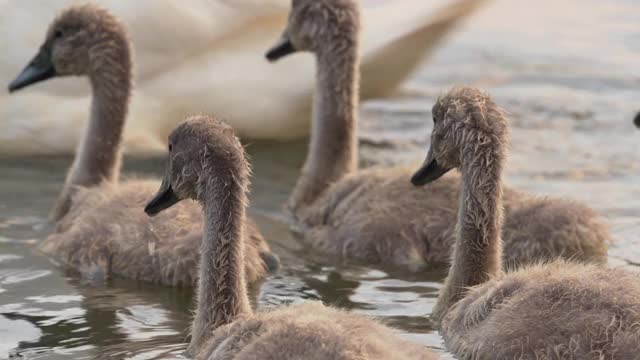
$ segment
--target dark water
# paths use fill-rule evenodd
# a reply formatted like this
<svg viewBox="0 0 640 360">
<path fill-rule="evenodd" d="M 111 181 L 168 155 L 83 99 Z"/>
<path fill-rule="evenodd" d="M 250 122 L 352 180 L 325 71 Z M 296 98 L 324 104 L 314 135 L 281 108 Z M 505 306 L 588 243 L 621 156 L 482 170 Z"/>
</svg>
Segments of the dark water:
<svg viewBox="0 0 640 360">
<path fill-rule="evenodd" d="M 189 290 L 166 288 L 123 279 L 113 279 L 106 284 L 85 283 L 77 274 L 58 268 L 32 248 L 48 231 L 43 225 L 48 209 L 64 179 L 64 171 L 72 158 L 42 158 L 2 159 L 3 182 L 9 191 L 3 192 L 0 213 L 2 236 L 0 240 L 0 354 L 35 358 L 121 358 L 152 359 L 176 356 L 186 347 L 185 338 L 190 319 L 191 294 Z M 420 341 L 439 343 L 436 335 L 430 335 L 431 328 L 427 317 L 444 274 L 442 270 L 414 276 L 406 274 L 388 274 L 381 270 L 332 262 L 321 254 L 308 251 L 289 234 L 288 228 L 279 222 L 280 215 L 279 204 L 284 202 L 296 176 L 306 144 L 302 143 L 283 144 L 250 144 L 249 149 L 255 164 L 253 207 L 251 211 L 284 264 L 282 270 L 266 282 L 258 295 L 260 307 L 275 306 L 309 299 L 320 300 L 333 305 L 382 317 L 391 325 L 400 328 Z M 129 159 L 125 165 L 125 173 L 134 168 L 136 174 L 161 174 L 164 158 L 149 159 Z M 272 159 L 285 158 L 285 162 L 274 164 Z"/>
<path fill-rule="evenodd" d="M 461 30 L 394 98 L 366 103 L 362 112 L 361 136 L 363 165 L 419 162 L 424 154 L 431 125 L 429 110 L 436 96 L 453 84 L 466 83 L 485 88 L 509 111 L 512 122 L 511 153 L 507 169 L 507 182 L 512 186 L 540 194 L 571 197 L 583 201 L 601 212 L 610 224 L 615 241 L 610 250 L 610 265 L 639 270 L 640 262 L 640 132 L 632 126 L 633 115 L 640 107 L 640 3 L 629 0 L 603 2 L 587 0 L 544 1 L 498 0 Z M 62 184 L 70 158 L 0 158 L 0 359 L 12 356 L 31 359 L 106 358 L 158 359 L 175 357 L 184 349 L 192 302 L 189 290 L 164 288 L 115 278 L 106 284 L 86 284 L 78 275 L 62 270 L 32 249 L 49 232 L 42 223 Z M 267 280 L 258 295 L 260 308 L 318 298 L 330 304 L 379 317 L 405 336 L 438 350 L 443 346 L 428 319 L 445 271 L 437 268 L 415 276 L 362 266 L 336 263 L 301 246 L 282 223 L 280 209 L 294 183 L 305 153 L 306 143 L 249 143 L 254 171 L 251 211 L 284 264 L 280 273 Z M 127 159 L 125 173 L 161 175 L 164 158 Z"/>
</svg>

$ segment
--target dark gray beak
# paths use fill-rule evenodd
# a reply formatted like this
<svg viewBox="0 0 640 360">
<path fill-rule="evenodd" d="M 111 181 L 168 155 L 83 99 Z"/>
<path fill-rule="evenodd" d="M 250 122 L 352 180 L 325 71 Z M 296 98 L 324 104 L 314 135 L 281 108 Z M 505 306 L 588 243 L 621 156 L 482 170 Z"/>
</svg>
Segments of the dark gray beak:
<svg viewBox="0 0 640 360">
<path fill-rule="evenodd" d="M 56 76 L 57 75 L 49 54 L 47 50 L 42 47 L 38 53 L 16 78 L 16 79 L 11 82 L 8 88 L 9 92 L 13 92 L 25 87 Z"/>
<path fill-rule="evenodd" d="M 271 49 L 267 51 L 266 55 L 267 61 L 274 62 L 297 51 L 291 42 L 286 34 L 281 37 L 281 38 Z"/>
<path fill-rule="evenodd" d="M 169 182 L 165 179 L 162 183 L 160 188 L 158 192 L 152 200 L 146 205 L 144 210 L 146 214 L 150 216 L 154 216 L 166 209 L 169 208 L 179 202 L 180 200 L 173 191 L 171 186 Z"/>
<path fill-rule="evenodd" d="M 411 179 L 411 183 L 416 186 L 422 186 L 432 182 L 438 179 L 448 172 L 451 169 L 443 167 L 435 160 L 430 152 L 421 168 L 413 175 Z"/>
<path fill-rule="evenodd" d="M 640 128 L 640 112 L 637 114 L 636 115 L 634 119 L 634 123 L 636 126 L 636 127 Z"/>
</svg>

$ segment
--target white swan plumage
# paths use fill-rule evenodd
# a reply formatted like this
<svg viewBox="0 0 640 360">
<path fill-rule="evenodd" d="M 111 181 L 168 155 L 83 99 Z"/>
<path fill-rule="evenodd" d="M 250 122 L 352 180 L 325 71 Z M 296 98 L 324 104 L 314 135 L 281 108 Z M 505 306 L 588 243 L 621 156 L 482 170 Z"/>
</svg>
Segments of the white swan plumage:
<svg viewBox="0 0 640 360">
<path fill-rule="evenodd" d="M 193 111 L 214 112 L 233 120 L 232 125 L 239 135 L 247 138 L 286 139 L 307 135 L 309 126 L 308 115 L 314 81 L 313 61 L 310 56 L 295 56 L 274 66 L 264 61 L 264 52 L 284 26 L 290 0 L 195 0 L 184 3 L 167 0 L 145 0 L 130 2 L 103 0 L 99 4 L 109 9 L 124 21 L 130 29 L 135 47 L 137 68 L 135 92 L 124 140 L 126 152 L 151 152 L 164 150 L 164 140 L 179 118 Z M 433 13 L 434 2 L 421 0 L 364 0 L 364 21 L 362 75 L 362 98 L 380 97 L 390 92 L 415 69 L 441 39 L 463 18 L 487 0 L 458 0 Z M 69 78 L 37 85 L 21 94 L 11 95 L 5 92 L 0 94 L 0 124 L 4 130 L 0 137 L 0 154 L 72 153 L 80 136 L 89 102 L 87 85 Z M 0 82 L 7 85 L 31 57 L 34 48 L 40 45 L 45 27 L 58 12 L 74 0 L 56 2 L 28 0 L 19 2 L 0 1 L 0 45 L 5 53 L 0 58 Z"/>
</svg>

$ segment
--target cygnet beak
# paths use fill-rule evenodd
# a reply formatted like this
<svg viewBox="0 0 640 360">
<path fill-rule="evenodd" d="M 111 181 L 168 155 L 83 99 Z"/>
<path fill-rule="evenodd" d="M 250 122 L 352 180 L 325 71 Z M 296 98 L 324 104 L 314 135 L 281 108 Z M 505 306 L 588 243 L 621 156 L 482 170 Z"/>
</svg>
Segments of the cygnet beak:
<svg viewBox="0 0 640 360">
<path fill-rule="evenodd" d="M 165 180 L 162 184 L 158 192 L 150 202 L 146 205 L 144 210 L 146 214 L 150 216 L 154 216 L 166 209 L 169 208 L 179 202 L 180 200 L 176 195 L 172 189 L 171 185 Z"/>
<path fill-rule="evenodd" d="M 438 179 L 448 172 L 450 169 L 442 166 L 434 159 L 430 159 L 430 155 L 425 161 L 421 167 L 415 172 L 411 179 L 411 183 L 416 186 L 422 186 L 432 182 Z"/>
<path fill-rule="evenodd" d="M 25 87 L 56 76 L 57 75 L 53 64 L 51 61 L 49 53 L 42 46 L 38 53 L 23 70 L 10 84 L 8 88 L 9 92 L 13 92 Z"/>
<path fill-rule="evenodd" d="M 267 51 L 266 55 L 267 61 L 274 62 L 280 59 L 296 52 L 297 51 L 285 33 L 281 38 L 272 48 Z"/>
</svg>

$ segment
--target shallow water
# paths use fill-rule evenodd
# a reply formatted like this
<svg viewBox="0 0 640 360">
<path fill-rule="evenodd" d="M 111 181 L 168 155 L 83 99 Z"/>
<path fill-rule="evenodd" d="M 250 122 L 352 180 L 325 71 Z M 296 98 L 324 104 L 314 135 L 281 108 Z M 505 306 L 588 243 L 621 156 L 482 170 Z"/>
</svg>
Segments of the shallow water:
<svg viewBox="0 0 640 360">
<path fill-rule="evenodd" d="M 585 202 L 604 214 L 616 239 L 610 250 L 610 265 L 640 270 L 640 133 L 630 122 L 640 105 L 640 66 L 639 4 L 632 0 L 600 1 L 575 0 L 530 2 L 523 0 L 499 0 L 472 19 L 394 98 L 366 103 L 361 116 L 362 159 L 364 165 L 418 162 L 423 158 L 431 125 L 429 110 L 436 96 L 452 84 L 465 83 L 485 88 L 510 112 L 512 123 L 511 156 L 506 170 L 509 185 L 536 193 L 575 198 Z M 176 357 L 184 350 L 186 330 L 190 321 L 191 295 L 189 290 L 164 288 L 115 278 L 106 284 L 89 284 L 76 275 L 60 269 L 32 248 L 50 230 L 42 223 L 58 192 L 71 159 L 66 157 L 0 159 L 0 336 L 0 358 L 19 356 L 30 359 L 103 358 L 155 359 Z M 282 223 L 280 208 L 294 183 L 304 156 L 305 143 L 261 143 L 249 143 L 254 171 L 251 211 L 284 264 L 280 273 L 267 280 L 258 295 L 260 308 L 315 298 L 350 310 L 378 316 L 406 336 L 441 351 L 441 341 L 428 319 L 445 271 L 437 268 L 415 276 L 356 265 L 336 263 L 301 246 Z M 161 175 L 164 159 L 127 159 L 125 174 Z"/>
</svg>

